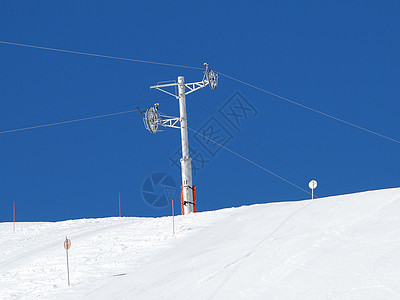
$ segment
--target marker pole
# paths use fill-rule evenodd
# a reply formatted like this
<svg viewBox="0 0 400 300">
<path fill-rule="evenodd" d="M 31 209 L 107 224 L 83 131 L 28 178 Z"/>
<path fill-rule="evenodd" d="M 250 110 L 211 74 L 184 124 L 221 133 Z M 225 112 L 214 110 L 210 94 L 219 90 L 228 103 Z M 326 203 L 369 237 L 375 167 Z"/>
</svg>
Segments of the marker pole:
<svg viewBox="0 0 400 300">
<path fill-rule="evenodd" d="M 121 194 L 119 191 L 119 217 L 121 217 Z"/>
<path fill-rule="evenodd" d="M 315 180 L 311 180 L 309 183 L 309 187 L 312 191 L 312 199 L 314 199 L 314 190 L 317 186 L 317 181 Z"/>
<path fill-rule="evenodd" d="M 66 250 L 67 264 L 67 268 L 68 282 L 69 287 L 70 286 L 70 282 L 69 269 L 68 253 L 68 250 Z"/>
<path fill-rule="evenodd" d="M 13 232 L 15 232 L 15 202 L 13 202 Z"/>
<path fill-rule="evenodd" d="M 67 246 L 65 246 L 66 251 L 67 267 L 68 282 L 68 286 L 70 286 L 70 282 L 69 269 L 68 251 L 69 247 L 68 244 L 68 240 L 66 236 L 66 239 L 64 245 L 68 245 Z"/>
<path fill-rule="evenodd" d="M 175 234 L 174 221 L 174 202 L 172 198 L 172 215 L 173 219 L 172 217 L 173 223 L 173 236 Z"/>
</svg>

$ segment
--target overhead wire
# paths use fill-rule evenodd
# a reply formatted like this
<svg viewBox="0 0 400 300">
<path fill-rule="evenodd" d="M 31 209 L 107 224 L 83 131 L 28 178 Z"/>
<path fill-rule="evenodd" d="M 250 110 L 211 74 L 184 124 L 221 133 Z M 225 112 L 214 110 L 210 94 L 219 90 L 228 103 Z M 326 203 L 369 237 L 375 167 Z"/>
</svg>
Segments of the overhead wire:
<svg viewBox="0 0 400 300">
<path fill-rule="evenodd" d="M 342 119 L 316 109 L 310 107 L 288 98 L 284 97 L 272 92 L 226 74 L 218 71 L 218 74 L 225 77 L 263 92 L 280 99 L 301 107 L 319 114 L 332 119 L 375 135 L 380 137 L 400 144 L 399 140 L 392 138 L 374 131 Z M 40 46 L 28 44 L 11 42 L 5 41 L 0 41 L 0 44 L 11 45 L 53 51 L 74 54 L 90 56 L 111 59 L 143 63 L 175 67 L 193 69 L 199 70 L 203 70 L 203 68 L 196 67 L 183 65 L 173 64 L 153 61 L 136 59 L 105 55 L 86 52 L 78 51 L 67 50 L 63 49 Z"/>
<path fill-rule="evenodd" d="M 79 122 L 89 120 L 96 119 L 113 116 L 125 114 L 139 111 L 139 109 L 134 109 L 136 110 L 129 110 L 112 113 L 94 116 L 82 118 L 63 121 L 50 123 L 43 124 L 14 129 L 0 131 L 0 134 L 12 133 L 17 132 L 35 129 L 40 128 L 53 126 L 66 124 Z"/>
<path fill-rule="evenodd" d="M 296 105 L 324 116 L 343 123 L 348 125 L 359 129 L 383 138 L 400 144 L 400 141 L 382 134 L 376 132 L 350 122 L 346 121 L 342 119 L 323 112 L 319 110 L 310 107 L 274 93 L 266 90 L 255 85 L 246 82 L 228 75 L 221 72 L 218 72 L 219 75 L 223 76 L 232 80 L 248 86 L 270 95 Z"/>
<path fill-rule="evenodd" d="M 188 129 L 206 139 L 220 147 L 237 156 L 248 162 L 261 169 L 278 178 L 295 187 L 310 195 L 312 194 L 308 191 L 300 187 L 294 183 L 271 171 L 257 163 L 240 154 L 217 142 L 208 137 L 193 129 L 188 126 Z"/>
<path fill-rule="evenodd" d="M 191 69 L 203 70 L 203 68 L 174 64 L 145 60 L 128 58 L 114 56 L 98 54 L 86 52 L 78 51 L 67 50 L 63 49 L 47 47 L 33 45 L 29 44 L 17 43 L 5 41 L 0 41 L 1 45 L 2 44 L 25 47 L 33 48 L 37 49 L 53 51 L 65 53 L 83 55 L 97 57 L 111 59 L 127 61 L 142 63 L 152 64 L 166 66 Z"/>
<path fill-rule="evenodd" d="M 244 139 L 251 143 L 256 147 L 266 154 L 281 162 L 283 164 L 302 176 L 302 177 L 306 179 L 310 179 L 310 176 L 308 176 L 298 169 L 298 168 L 287 162 L 281 158 L 267 150 L 256 142 L 249 138 L 247 135 L 243 134 L 240 131 L 236 133 L 239 135 Z M 209 107 L 197 100 L 196 97 L 192 96 L 191 101 L 211 116 L 213 116 L 213 115 Z M 319 185 L 319 187 L 329 192 L 331 191 L 324 186 Z"/>
<path fill-rule="evenodd" d="M 218 74 L 227 78 L 245 85 L 280 99 L 290 103 L 314 112 L 337 121 L 383 138 L 400 144 L 400 141 L 347 121 L 305 105 L 293 100 L 254 85 L 221 72 L 217 72 Z M 202 70 L 202 68 L 197 67 L 174 64 L 136 59 L 113 56 L 92 53 L 77 51 L 46 47 L 27 44 L 17 43 L 5 41 L 0 41 L 1 44 L 33 48 L 52 51 L 74 54 L 90 56 L 111 59 L 151 64 L 183 68 Z M 34 126 L 9 130 L 0 131 L 0 134 L 8 133 L 27 130 L 64 124 L 105 117 L 133 112 L 139 110 L 130 110 L 121 112 L 72 120 Z M 311 194 L 311 193 L 282 177 L 230 149 L 202 135 L 198 132 L 190 128 L 188 128 L 203 137 L 218 145 L 226 150 L 256 166 L 278 178 L 307 193 L 307 194 Z"/>
<path fill-rule="evenodd" d="M 257 143 L 239 131 L 239 132 L 236 133 L 241 136 L 243 138 L 254 145 L 265 153 L 271 156 L 275 159 L 278 160 L 285 165 L 304 177 L 304 178 L 308 178 L 310 177 L 306 175 L 295 167 L 290 164 L 279 157 L 268 151 L 261 146 Z M 199 101 L 196 100 L 195 97 L 192 97 L 191 101 L 194 103 L 204 111 L 208 113 L 210 116 L 214 116 L 213 115 L 209 108 L 205 105 Z"/>
</svg>

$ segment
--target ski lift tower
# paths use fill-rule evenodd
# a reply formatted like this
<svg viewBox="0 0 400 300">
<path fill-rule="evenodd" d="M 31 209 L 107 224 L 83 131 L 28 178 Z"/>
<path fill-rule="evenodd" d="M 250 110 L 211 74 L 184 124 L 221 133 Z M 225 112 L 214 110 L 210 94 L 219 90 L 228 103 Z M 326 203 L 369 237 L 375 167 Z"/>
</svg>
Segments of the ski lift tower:
<svg viewBox="0 0 400 300">
<path fill-rule="evenodd" d="M 193 194 L 192 175 L 191 159 L 189 155 L 188 134 L 186 102 L 186 95 L 187 95 L 209 85 L 211 89 L 216 89 L 218 82 L 218 77 L 216 73 L 208 67 L 208 63 L 204 63 L 206 69 L 202 81 L 190 83 L 186 83 L 183 76 L 178 76 L 178 82 L 163 84 L 158 84 L 149 88 L 152 89 L 156 89 L 172 96 L 179 100 L 180 117 L 172 117 L 162 114 L 158 109 L 159 104 L 157 103 L 152 107 L 148 108 L 143 114 L 143 118 L 146 129 L 153 133 L 157 133 L 159 125 L 166 127 L 179 128 L 181 129 L 182 156 L 181 160 L 182 186 L 182 194 L 183 198 L 184 214 L 186 214 L 194 212 Z M 166 90 L 165 88 L 175 87 L 178 86 L 178 95 Z"/>
</svg>

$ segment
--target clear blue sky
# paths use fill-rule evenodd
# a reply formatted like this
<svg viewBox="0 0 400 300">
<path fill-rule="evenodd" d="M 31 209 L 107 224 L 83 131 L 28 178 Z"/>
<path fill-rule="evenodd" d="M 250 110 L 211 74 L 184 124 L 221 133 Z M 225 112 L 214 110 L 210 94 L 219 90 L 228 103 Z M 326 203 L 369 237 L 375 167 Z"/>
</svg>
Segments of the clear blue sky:
<svg viewBox="0 0 400 300">
<path fill-rule="evenodd" d="M 399 125 L 400 31 L 400 5 L 398 1 L 262 1 L 249 3 L 242 1 L 171 2 L 137 1 L 71 1 L 63 3 L 51 1 L 27 2 L 3 1 L 0 5 L 0 40 L 77 51 L 199 67 L 207 60 L 214 69 L 310 107 L 400 141 Z M 168 174 L 180 185 L 180 174 L 171 162 L 180 146 L 180 130 L 168 128 L 154 135 L 145 130 L 139 112 L 0 135 L 0 221 L 12 221 L 12 202 L 16 201 L 18 221 L 46 221 L 118 215 L 118 192 L 122 194 L 122 213 L 126 216 L 160 216 L 170 214 L 171 207 L 157 208 L 145 203 L 141 191 L 147 176 L 159 172 Z M 207 87 L 187 97 L 189 127 L 198 130 L 211 124 L 222 126 L 227 147 L 308 191 L 308 181 L 315 178 L 320 184 L 315 192 L 317 197 L 400 186 L 399 144 L 344 124 L 221 76 L 219 86 L 213 91 Z M 203 74 L 198 70 L 163 66 L 78 55 L 0 44 L 1 69 L 0 131 L 145 107 L 159 101 L 161 112 L 178 116 L 178 102 L 173 98 L 148 88 L 151 84 L 184 76 L 187 82 L 201 80 Z M 198 188 L 198 207 L 200 211 L 265 202 L 308 199 L 309 195 L 225 150 L 205 149 L 191 133 L 188 139 L 197 157 L 206 161 L 195 174 L 194 181 Z M 239 126 L 234 126 L 222 113 L 240 94 L 252 109 L 251 114 L 239 119 Z"/>
</svg>

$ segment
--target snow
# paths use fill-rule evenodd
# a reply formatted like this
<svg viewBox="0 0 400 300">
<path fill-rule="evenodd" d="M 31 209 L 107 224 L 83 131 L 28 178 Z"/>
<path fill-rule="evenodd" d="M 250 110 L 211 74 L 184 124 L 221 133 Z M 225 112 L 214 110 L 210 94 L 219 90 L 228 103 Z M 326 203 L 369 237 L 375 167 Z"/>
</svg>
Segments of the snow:
<svg viewBox="0 0 400 300">
<path fill-rule="evenodd" d="M 17 232 L 12 232 L 12 223 L 0 223 L 0 299 L 354 299 L 400 299 L 400 188 L 302 201 L 264 204 L 179 216 L 175 218 L 176 234 L 172 236 L 172 218 L 136 218 L 132 217 L 73 220 L 58 222 L 16 223 Z M 69 254 L 71 287 L 67 285 L 66 254 L 63 245 L 66 236 L 73 242 Z"/>
</svg>

